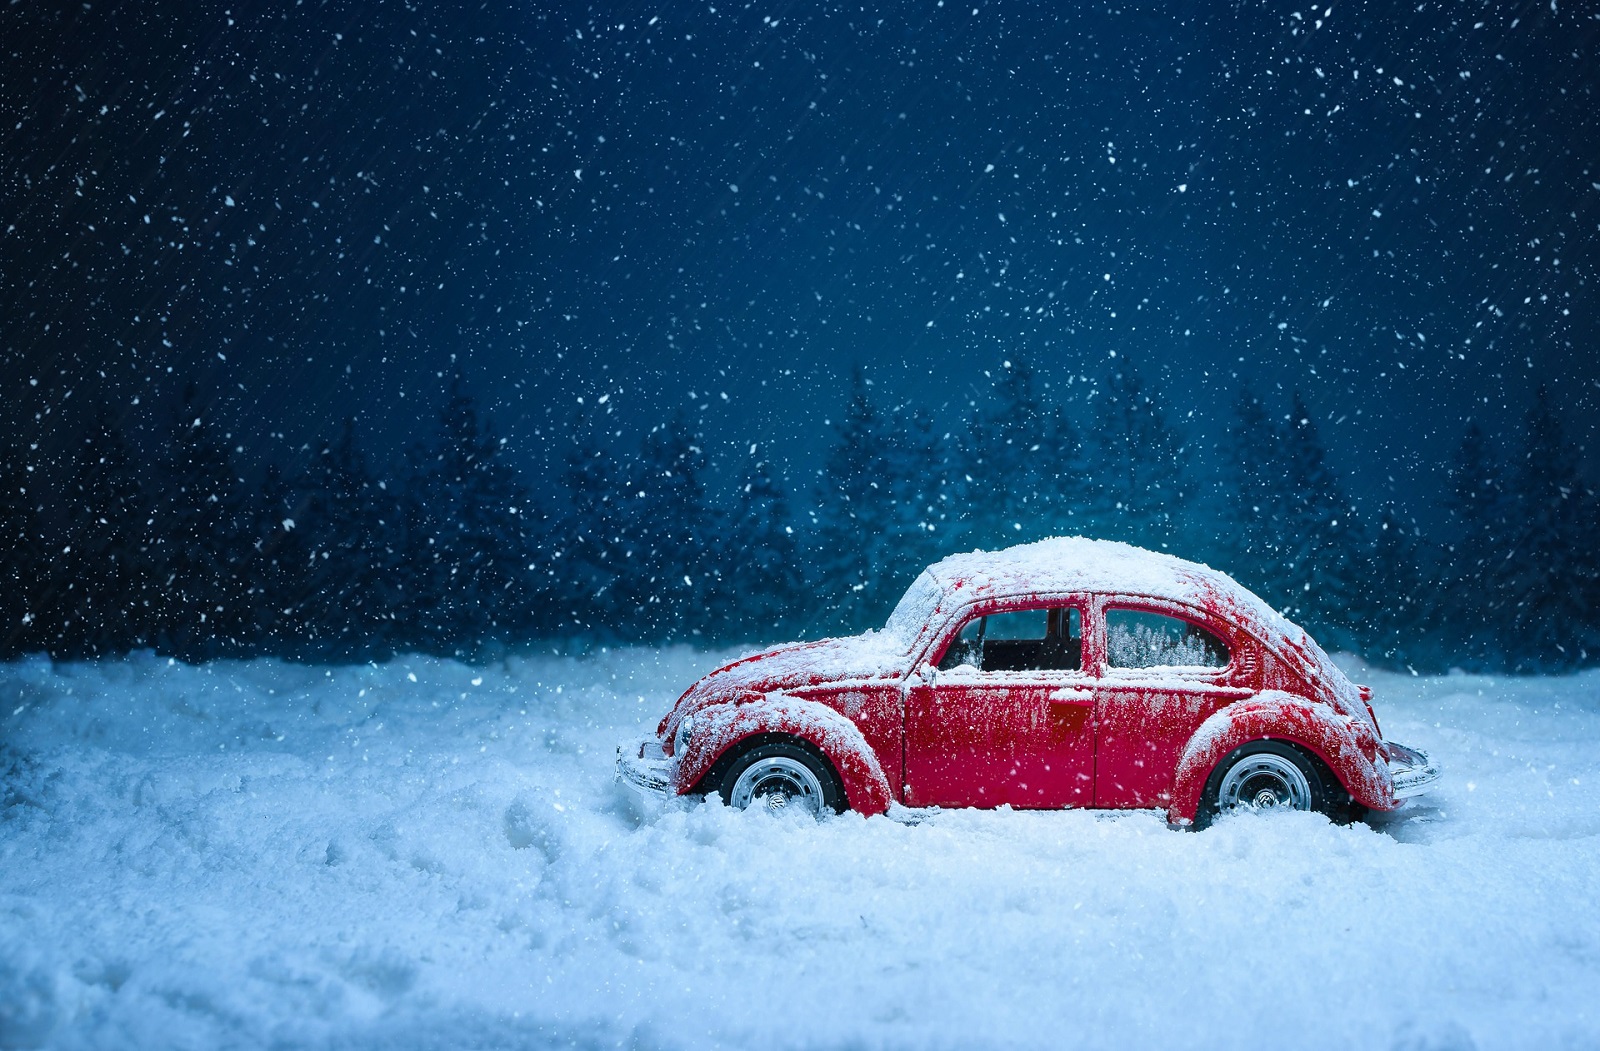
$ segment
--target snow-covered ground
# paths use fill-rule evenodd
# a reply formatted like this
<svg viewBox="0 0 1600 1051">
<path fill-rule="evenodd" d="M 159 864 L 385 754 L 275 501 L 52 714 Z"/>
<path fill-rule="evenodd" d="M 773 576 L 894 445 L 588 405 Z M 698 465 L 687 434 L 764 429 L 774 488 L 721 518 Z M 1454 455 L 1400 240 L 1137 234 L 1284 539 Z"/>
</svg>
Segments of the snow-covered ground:
<svg viewBox="0 0 1600 1051">
<path fill-rule="evenodd" d="M 1362 670 L 1388 735 L 1433 750 L 1447 766 L 1447 781 L 1420 806 L 1349 828 L 1306 814 L 1231 817 L 1200 834 L 1168 830 L 1157 814 L 939 812 L 916 824 L 848 816 L 816 824 L 700 805 L 646 806 L 611 781 L 614 741 L 652 725 L 684 685 L 725 656 L 673 649 L 514 660 L 481 669 L 423 658 L 328 669 L 257 662 L 188 667 L 152 657 L 56 666 L 39 659 L 0 667 L 0 1047 L 791 1048 L 1350 1047 L 1427 1049 L 1600 1046 L 1600 673 L 1560 679 L 1412 678 Z"/>
</svg>

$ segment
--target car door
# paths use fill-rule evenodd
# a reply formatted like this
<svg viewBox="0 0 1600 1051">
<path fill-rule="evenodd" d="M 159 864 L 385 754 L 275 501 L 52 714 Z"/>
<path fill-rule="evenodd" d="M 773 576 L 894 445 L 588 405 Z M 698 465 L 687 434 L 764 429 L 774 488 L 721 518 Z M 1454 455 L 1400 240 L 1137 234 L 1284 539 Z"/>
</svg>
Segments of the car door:
<svg viewBox="0 0 1600 1051">
<path fill-rule="evenodd" d="M 1112 599 L 1098 605 L 1091 615 L 1096 734 L 1095 806 L 1105 808 L 1158 807 L 1170 803 L 1177 761 L 1199 725 L 1218 709 L 1253 694 L 1249 641 L 1230 634 L 1196 610 L 1165 602 Z"/>
<path fill-rule="evenodd" d="M 907 692 L 903 799 L 911 806 L 1052 808 L 1090 805 L 1093 799 L 1094 693 L 1082 666 L 1082 605 L 1059 602 L 972 615 L 942 654 L 933 655 L 940 667 L 926 669 Z"/>
</svg>

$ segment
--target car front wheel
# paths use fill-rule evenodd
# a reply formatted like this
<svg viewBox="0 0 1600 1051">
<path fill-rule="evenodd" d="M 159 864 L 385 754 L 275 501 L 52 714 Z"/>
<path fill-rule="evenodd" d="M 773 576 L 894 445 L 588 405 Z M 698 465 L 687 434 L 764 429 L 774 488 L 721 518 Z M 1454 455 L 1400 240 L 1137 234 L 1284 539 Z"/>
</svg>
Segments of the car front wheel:
<svg viewBox="0 0 1600 1051">
<path fill-rule="evenodd" d="M 722 780 L 721 794 L 730 806 L 740 809 L 756 808 L 769 812 L 799 809 L 818 818 L 844 810 L 844 796 L 837 777 L 826 760 L 796 742 L 778 740 L 758 744 L 746 750 L 729 766 Z"/>
<path fill-rule="evenodd" d="M 1220 814 L 1235 810 L 1314 810 L 1325 814 L 1336 822 L 1345 823 L 1358 818 L 1359 811 L 1342 787 L 1315 759 L 1296 747 L 1279 741 L 1264 740 L 1243 744 L 1220 763 L 1208 778 L 1196 824 L 1202 828 Z"/>
</svg>

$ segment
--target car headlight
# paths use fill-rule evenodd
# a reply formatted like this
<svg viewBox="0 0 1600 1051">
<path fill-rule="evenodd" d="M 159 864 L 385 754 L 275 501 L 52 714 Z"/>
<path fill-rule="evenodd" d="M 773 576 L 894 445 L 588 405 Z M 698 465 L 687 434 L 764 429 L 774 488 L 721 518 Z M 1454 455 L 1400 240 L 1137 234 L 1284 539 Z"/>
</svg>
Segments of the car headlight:
<svg viewBox="0 0 1600 1051">
<path fill-rule="evenodd" d="M 692 741 L 694 728 L 694 715 L 687 715 L 679 721 L 674 740 L 674 757 L 681 757 Z"/>
</svg>

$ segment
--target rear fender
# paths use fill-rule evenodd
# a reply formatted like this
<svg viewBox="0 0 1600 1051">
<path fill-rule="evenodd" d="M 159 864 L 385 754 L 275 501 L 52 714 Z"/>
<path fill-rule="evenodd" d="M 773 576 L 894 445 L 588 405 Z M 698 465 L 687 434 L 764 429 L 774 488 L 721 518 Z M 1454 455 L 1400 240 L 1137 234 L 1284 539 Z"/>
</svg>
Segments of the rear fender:
<svg viewBox="0 0 1600 1051">
<path fill-rule="evenodd" d="M 709 705 L 694 712 L 695 732 L 677 767 L 677 792 L 682 793 L 712 790 L 717 786 L 702 783 L 724 757 L 731 757 L 742 742 L 752 737 L 779 734 L 794 737 L 811 744 L 830 761 L 840 777 L 849 808 L 868 815 L 886 812 L 891 800 L 889 783 L 877 759 L 858 727 L 848 718 L 825 704 L 775 692 L 730 703 Z"/>
<path fill-rule="evenodd" d="M 1217 764 L 1234 749 L 1253 740 L 1273 739 L 1295 744 L 1319 758 L 1356 802 L 1375 810 L 1391 810 L 1396 806 L 1387 765 L 1377 761 L 1377 741 L 1366 723 L 1300 696 L 1281 691 L 1264 691 L 1249 700 L 1221 709 L 1200 725 L 1178 761 L 1168 820 L 1183 826 L 1194 820 L 1206 781 Z"/>
</svg>

